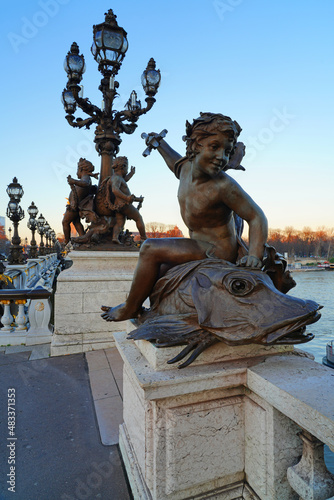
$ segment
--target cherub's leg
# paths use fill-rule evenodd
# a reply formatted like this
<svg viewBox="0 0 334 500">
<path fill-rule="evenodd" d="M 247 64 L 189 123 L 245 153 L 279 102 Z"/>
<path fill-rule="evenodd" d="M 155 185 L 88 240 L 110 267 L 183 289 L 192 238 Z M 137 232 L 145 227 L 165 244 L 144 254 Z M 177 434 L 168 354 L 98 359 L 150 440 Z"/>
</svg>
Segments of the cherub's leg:
<svg viewBox="0 0 334 500">
<path fill-rule="evenodd" d="M 145 240 L 147 239 L 144 222 L 140 213 L 138 209 L 132 205 L 128 205 L 127 207 L 123 209 L 123 211 L 128 218 L 134 220 L 141 237 L 141 240 Z"/>
<path fill-rule="evenodd" d="M 117 212 L 116 215 L 116 223 L 114 227 L 113 228 L 113 234 L 112 241 L 115 243 L 120 244 L 119 237 L 120 233 L 122 230 L 124 226 L 126 218 L 122 213 Z"/>
<path fill-rule="evenodd" d="M 207 250 L 211 245 L 189 239 L 181 238 L 160 238 L 156 239 L 149 239 L 145 241 L 141 248 L 138 263 L 135 272 L 128 298 L 125 303 L 115 307 L 102 306 L 103 313 L 102 316 L 106 321 L 119 321 L 135 317 L 140 314 L 143 302 L 150 295 L 158 277 L 161 264 L 166 263 L 173 265 L 173 266 L 195 260 L 199 260 L 205 258 Z"/>
<path fill-rule="evenodd" d="M 66 209 L 66 211 L 63 218 L 62 223 L 64 235 L 64 240 L 65 246 L 70 240 L 70 236 L 71 230 L 70 226 L 71 222 L 75 219 L 76 215 L 75 212 Z"/>
<path fill-rule="evenodd" d="M 76 217 L 73 221 L 74 226 L 79 235 L 79 236 L 83 236 L 85 233 L 84 228 L 81 222 L 79 217 Z"/>
</svg>

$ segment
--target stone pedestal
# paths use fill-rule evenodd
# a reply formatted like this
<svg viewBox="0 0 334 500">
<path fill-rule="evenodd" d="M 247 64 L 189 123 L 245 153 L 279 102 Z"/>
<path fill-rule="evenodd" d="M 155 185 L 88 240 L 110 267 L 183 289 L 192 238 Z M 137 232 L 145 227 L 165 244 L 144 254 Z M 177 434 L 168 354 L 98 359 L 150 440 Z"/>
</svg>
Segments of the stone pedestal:
<svg viewBox="0 0 334 500">
<path fill-rule="evenodd" d="M 59 274 L 55 297 L 55 328 L 51 346 L 51 356 L 90 351 L 94 349 L 100 349 L 114 346 L 113 332 L 128 330 L 127 322 L 120 322 L 116 323 L 104 321 L 101 317 L 101 305 L 115 306 L 125 301 L 132 282 L 133 274 L 137 263 L 139 252 L 93 252 L 73 251 L 68 255 L 73 261 L 73 266 Z"/>
<path fill-rule="evenodd" d="M 301 442 L 297 435 L 298 426 L 256 394 L 247 388 L 248 370 L 272 358 L 292 358 L 293 347 L 265 347 L 255 346 L 229 347 L 222 343 L 207 349 L 191 366 L 180 370 L 163 362 L 177 354 L 181 348 L 159 349 L 144 341 L 135 343 L 126 339 L 126 333 L 116 333 L 115 338 L 117 347 L 124 361 L 124 422 L 120 428 L 120 447 L 135 499 L 155 500 L 218 499 L 230 500 L 237 499 L 295 500 L 296 495 L 288 484 L 286 475 L 287 467 L 296 464 L 301 453 Z"/>
</svg>

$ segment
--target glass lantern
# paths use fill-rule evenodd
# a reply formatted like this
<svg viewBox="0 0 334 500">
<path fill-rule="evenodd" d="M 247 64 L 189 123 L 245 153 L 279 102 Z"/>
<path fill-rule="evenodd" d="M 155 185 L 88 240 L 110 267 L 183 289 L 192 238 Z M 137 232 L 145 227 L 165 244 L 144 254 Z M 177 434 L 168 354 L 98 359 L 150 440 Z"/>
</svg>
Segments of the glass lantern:
<svg viewBox="0 0 334 500">
<path fill-rule="evenodd" d="M 38 230 L 38 232 L 43 234 L 44 229 L 45 219 L 41 213 L 37 220 Z"/>
<path fill-rule="evenodd" d="M 93 26 L 93 43 L 91 49 L 94 58 L 99 64 L 99 69 L 103 74 L 105 76 L 116 75 L 125 56 L 125 54 L 128 48 L 127 34 L 125 30 L 117 25 L 116 16 L 111 9 L 105 15 L 105 22 Z"/>
<path fill-rule="evenodd" d="M 19 203 L 24 193 L 22 186 L 18 183 L 18 181 L 16 177 L 14 177 L 12 183 L 9 184 L 6 190 L 7 193 L 10 198 L 18 202 Z"/>
<path fill-rule="evenodd" d="M 79 55 L 79 48 L 75 41 L 73 43 L 70 50 L 67 54 L 64 61 L 64 68 L 68 76 L 69 82 L 77 84 L 81 82 L 82 76 L 86 68 L 83 54 Z"/>
<path fill-rule="evenodd" d="M 146 95 L 153 97 L 157 92 L 160 84 L 161 78 L 160 70 L 156 70 L 156 64 L 153 58 L 151 58 L 147 66 L 142 75 L 141 80 Z"/>
<path fill-rule="evenodd" d="M 38 209 L 34 203 L 33 201 L 29 207 L 28 207 L 27 211 L 31 219 L 35 219 L 38 213 Z"/>
<path fill-rule="evenodd" d="M 61 100 L 64 107 L 66 113 L 70 114 L 70 115 L 74 113 L 76 109 L 76 102 L 74 97 L 72 91 L 65 89 L 64 89 L 62 93 L 62 95 Z"/>
</svg>

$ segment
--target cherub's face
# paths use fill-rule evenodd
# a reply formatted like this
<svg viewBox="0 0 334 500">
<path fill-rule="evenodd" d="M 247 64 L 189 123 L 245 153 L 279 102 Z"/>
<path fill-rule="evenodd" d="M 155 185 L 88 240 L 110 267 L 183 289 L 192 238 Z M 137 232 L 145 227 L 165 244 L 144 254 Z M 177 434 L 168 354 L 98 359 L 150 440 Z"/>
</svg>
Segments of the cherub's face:
<svg viewBox="0 0 334 500">
<path fill-rule="evenodd" d="M 199 151 L 193 160 L 194 168 L 211 177 L 214 177 L 220 173 L 228 163 L 233 147 L 233 140 L 227 135 L 218 131 L 215 134 L 203 139 L 199 140 Z"/>
</svg>

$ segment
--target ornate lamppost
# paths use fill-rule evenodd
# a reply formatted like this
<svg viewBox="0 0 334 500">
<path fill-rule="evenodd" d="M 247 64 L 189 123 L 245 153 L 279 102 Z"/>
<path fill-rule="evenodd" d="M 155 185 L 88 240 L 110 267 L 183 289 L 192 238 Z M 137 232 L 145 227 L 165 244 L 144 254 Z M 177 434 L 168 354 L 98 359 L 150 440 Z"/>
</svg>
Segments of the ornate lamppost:
<svg viewBox="0 0 334 500">
<path fill-rule="evenodd" d="M 14 231 L 13 236 L 11 242 L 10 251 L 8 259 L 9 264 L 25 264 L 25 259 L 22 251 L 21 240 L 18 233 L 18 225 L 20 221 L 24 218 L 24 212 L 19 204 L 22 197 L 24 193 L 22 186 L 18 182 L 17 178 L 14 176 L 12 183 L 9 184 L 6 191 L 10 199 L 7 208 L 7 216 L 12 222 L 14 227 Z"/>
<path fill-rule="evenodd" d="M 51 254 L 53 250 L 52 249 L 52 233 L 53 229 L 49 226 L 49 229 L 47 231 L 48 247 L 48 253 Z"/>
<path fill-rule="evenodd" d="M 142 83 L 146 96 L 146 107 L 142 108 L 135 91 L 131 93 L 130 98 L 126 105 L 126 109 L 122 111 L 113 110 L 113 101 L 118 94 L 117 90 L 120 84 L 114 79 L 120 68 L 128 48 L 127 33 L 116 21 L 116 16 L 111 9 L 105 15 L 105 21 L 93 27 L 93 38 L 92 53 L 98 65 L 98 69 L 103 75 L 99 88 L 103 97 L 101 109 L 94 105 L 86 98 L 82 97 L 80 84 L 85 68 L 84 56 L 79 54 L 79 46 L 74 42 L 64 61 L 64 67 L 68 77 L 67 85 L 62 94 L 62 101 L 65 109 L 67 122 L 73 127 L 84 127 L 88 128 L 94 123 L 96 124 L 95 139 L 96 149 L 101 157 L 100 185 L 104 179 L 112 174 L 112 160 L 118 152 L 121 141 L 120 133 L 132 134 L 135 130 L 138 118 L 149 111 L 155 102 L 154 97 L 158 90 L 161 78 L 160 71 L 156 69 L 154 58 L 150 60 L 142 75 Z M 85 119 L 79 118 L 75 119 L 73 115 L 78 105 L 89 117 Z"/>
<path fill-rule="evenodd" d="M 40 236 L 39 255 L 40 256 L 41 256 L 45 255 L 45 249 L 43 240 L 44 230 L 45 219 L 41 213 L 37 220 L 37 231 Z"/>
<path fill-rule="evenodd" d="M 47 229 L 46 228 L 44 232 L 45 240 L 45 253 L 47 256 L 50 252 L 49 239 L 49 230 Z"/>
<path fill-rule="evenodd" d="M 54 254 L 55 250 L 56 234 L 54 230 L 52 229 L 51 233 L 52 245 L 52 251 Z"/>
<path fill-rule="evenodd" d="M 53 229 L 49 229 L 49 253 L 52 253 L 53 252 L 52 237 L 52 233 Z"/>
<path fill-rule="evenodd" d="M 45 220 L 44 226 L 45 244 L 45 253 L 46 255 L 50 253 L 49 242 L 49 234 L 50 226 L 48 222 L 46 221 Z"/>
<path fill-rule="evenodd" d="M 31 244 L 30 245 L 29 258 L 37 258 L 38 256 L 38 249 L 35 238 L 35 233 L 37 229 L 37 225 L 38 225 L 36 218 L 38 213 L 38 209 L 34 203 L 33 201 L 29 207 L 28 207 L 27 211 L 30 217 L 27 224 L 27 227 L 31 230 L 32 236 Z"/>
</svg>

